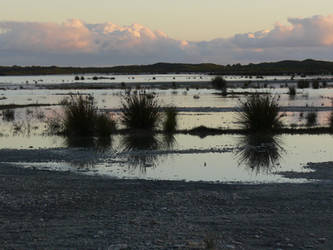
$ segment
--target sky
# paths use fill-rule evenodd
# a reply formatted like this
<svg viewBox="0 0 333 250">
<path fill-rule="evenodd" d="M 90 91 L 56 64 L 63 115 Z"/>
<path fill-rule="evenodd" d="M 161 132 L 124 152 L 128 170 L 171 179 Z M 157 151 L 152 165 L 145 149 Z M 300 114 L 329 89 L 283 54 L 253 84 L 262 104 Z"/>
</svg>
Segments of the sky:
<svg viewBox="0 0 333 250">
<path fill-rule="evenodd" d="M 0 65 L 54 65 L 87 66 L 105 66 L 135 64 L 147 64 L 159 62 L 209 63 L 227 64 L 285 60 L 290 59 L 300 60 L 310 58 L 324 60 L 333 60 L 333 1 L 325 0 L 235 0 L 231 1 L 217 0 L 97 0 L 92 1 L 78 0 L 1 0 L 0 17 Z"/>
</svg>

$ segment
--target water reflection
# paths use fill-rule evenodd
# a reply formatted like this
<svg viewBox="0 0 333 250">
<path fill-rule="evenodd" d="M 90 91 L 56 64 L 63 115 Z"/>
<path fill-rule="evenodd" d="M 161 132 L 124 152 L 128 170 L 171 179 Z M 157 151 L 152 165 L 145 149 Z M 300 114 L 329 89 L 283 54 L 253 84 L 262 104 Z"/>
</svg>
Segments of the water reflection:
<svg viewBox="0 0 333 250">
<path fill-rule="evenodd" d="M 76 147 L 93 148 L 97 149 L 99 151 L 104 151 L 112 147 L 112 138 L 110 137 L 66 137 L 65 140 L 65 145 L 68 147 Z"/>
<path fill-rule="evenodd" d="M 285 152 L 284 148 L 282 146 L 281 137 L 267 134 L 250 134 L 252 135 L 247 135 L 240 138 L 238 143 L 239 151 L 237 151 L 236 156 L 238 159 L 238 165 L 244 164 L 248 166 L 251 170 L 257 174 L 263 173 L 267 174 L 274 170 L 279 163 L 280 157 L 281 159 L 281 154 Z"/>
<path fill-rule="evenodd" d="M 142 173 L 140 174 L 145 174 L 147 168 L 152 167 L 156 167 L 157 165 L 165 154 L 161 154 L 161 152 L 156 152 L 159 150 L 168 149 L 172 149 L 176 142 L 175 138 L 172 134 L 166 135 L 159 135 L 152 133 L 135 133 L 124 135 L 121 139 L 121 145 L 128 158 L 128 166 L 134 170 L 137 169 Z"/>
</svg>

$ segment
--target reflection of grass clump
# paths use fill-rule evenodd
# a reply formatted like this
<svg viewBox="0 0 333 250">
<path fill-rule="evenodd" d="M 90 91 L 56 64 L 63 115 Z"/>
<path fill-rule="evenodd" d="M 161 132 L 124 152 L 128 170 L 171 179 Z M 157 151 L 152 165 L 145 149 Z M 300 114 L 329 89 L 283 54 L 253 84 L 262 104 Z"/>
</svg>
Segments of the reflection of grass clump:
<svg viewBox="0 0 333 250">
<path fill-rule="evenodd" d="M 242 104 L 242 109 L 239 115 L 239 120 L 245 129 L 248 129 L 254 131 L 269 131 L 275 129 L 281 128 L 282 126 L 281 117 L 279 113 L 280 108 L 279 107 L 277 98 L 275 98 L 269 95 L 265 96 L 261 96 L 257 94 L 248 97 L 247 101 Z"/>
<path fill-rule="evenodd" d="M 135 94 L 125 95 L 127 96 L 123 97 L 122 106 L 122 110 L 121 121 L 127 128 L 132 129 L 140 129 L 153 130 L 157 125 L 157 123 L 160 117 L 160 106 L 155 95 L 149 96 L 143 93 L 137 93 Z"/>
<path fill-rule="evenodd" d="M 308 126 L 314 126 L 316 124 L 317 120 L 317 113 L 315 112 L 312 112 L 308 113 L 306 117 L 307 125 Z"/>
<path fill-rule="evenodd" d="M 167 107 L 165 110 L 165 120 L 163 124 L 163 130 L 168 133 L 171 133 L 175 131 L 177 126 L 177 111 L 175 107 Z"/>
<path fill-rule="evenodd" d="M 3 120 L 7 121 L 11 121 L 15 120 L 15 110 L 11 109 L 6 109 L 2 111 Z"/>
</svg>

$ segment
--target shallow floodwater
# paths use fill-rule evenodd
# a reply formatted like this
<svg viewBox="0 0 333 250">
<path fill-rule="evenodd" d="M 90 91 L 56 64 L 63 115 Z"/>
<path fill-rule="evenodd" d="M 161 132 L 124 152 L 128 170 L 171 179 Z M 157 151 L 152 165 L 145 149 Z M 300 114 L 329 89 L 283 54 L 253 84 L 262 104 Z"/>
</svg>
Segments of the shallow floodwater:
<svg viewBox="0 0 333 250">
<path fill-rule="evenodd" d="M 180 134 L 173 137 L 153 136 L 144 138 L 118 135 L 108 139 L 69 140 L 62 137 L 48 135 L 47 125 L 51 119 L 63 114 L 63 108 L 59 103 L 74 94 L 92 95 L 98 108 L 104 112 L 108 112 L 116 121 L 119 117 L 122 97 L 126 91 L 121 89 L 50 89 L 38 87 L 40 84 L 81 83 L 133 83 L 148 82 L 152 87 L 155 83 L 172 82 L 204 82 L 208 83 L 213 76 L 194 74 L 174 75 L 98 75 L 98 80 L 92 80 L 93 75 L 84 75 L 84 80 L 75 81 L 73 75 L 59 76 L 34 76 L 0 77 L 0 106 L 13 104 L 20 105 L 33 105 L 37 107 L 26 107 L 14 108 L 13 120 L 6 120 L 0 110 L 0 154 L 5 152 L 20 156 L 11 158 L 5 154 L 0 161 L 9 162 L 27 167 L 33 167 L 59 171 L 70 171 L 91 174 L 105 175 L 116 178 L 134 178 L 170 180 L 240 182 L 301 182 L 306 180 L 292 180 L 279 176 L 278 171 L 304 171 L 303 166 L 310 162 L 332 161 L 328 148 L 333 148 L 333 138 L 329 135 L 284 135 L 272 137 L 259 138 L 252 136 L 228 135 L 200 137 Z M 288 95 L 288 89 L 281 81 L 290 79 L 290 76 L 256 78 L 258 82 L 269 81 L 267 88 L 240 88 L 235 85 L 228 88 L 228 96 L 220 96 L 216 90 L 208 88 L 183 88 L 167 89 L 157 88 L 144 90 L 156 95 L 162 106 L 176 106 L 179 112 L 178 121 L 178 129 L 189 129 L 200 126 L 235 129 L 241 127 L 238 121 L 239 107 L 249 94 L 256 92 L 275 95 L 280 105 L 282 119 L 286 127 L 307 127 L 306 115 L 311 112 L 317 112 L 317 122 L 312 126 L 327 126 L 332 110 L 333 88 L 309 89 L 298 90 L 295 98 Z M 234 76 L 225 76 L 229 81 L 249 81 L 249 78 Z M 275 78 L 281 82 L 275 84 Z M 117 127 L 122 128 L 120 123 Z"/>
<path fill-rule="evenodd" d="M 58 136 L 58 143 L 56 137 L 49 138 L 45 141 L 53 141 L 41 151 L 37 150 L 40 138 L 30 138 L 32 148 L 27 147 L 20 153 L 28 152 L 33 155 L 38 153 L 38 160 L 31 158 L 9 161 L 13 164 L 18 164 L 23 167 L 33 167 L 39 169 L 58 171 L 69 171 L 91 175 L 101 175 L 113 178 L 131 178 L 169 180 L 204 181 L 223 182 L 230 183 L 234 182 L 251 183 L 282 182 L 305 182 L 309 180 L 301 179 L 288 179 L 279 175 L 279 171 L 309 171 L 302 168 L 309 162 L 323 162 L 332 160 L 330 149 L 333 147 L 333 137 L 329 135 L 285 135 L 270 137 L 231 135 L 208 136 L 204 138 L 188 135 L 177 135 L 168 138 L 162 135 L 144 137 L 140 136 L 116 135 L 110 140 L 103 144 L 83 142 L 79 140 L 75 142 L 69 142 Z M 88 153 L 90 157 L 80 160 L 82 156 Z M 7 163 L 6 159 L 0 160 Z M 35 141 L 36 145 L 31 142 Z"/>
</svg>

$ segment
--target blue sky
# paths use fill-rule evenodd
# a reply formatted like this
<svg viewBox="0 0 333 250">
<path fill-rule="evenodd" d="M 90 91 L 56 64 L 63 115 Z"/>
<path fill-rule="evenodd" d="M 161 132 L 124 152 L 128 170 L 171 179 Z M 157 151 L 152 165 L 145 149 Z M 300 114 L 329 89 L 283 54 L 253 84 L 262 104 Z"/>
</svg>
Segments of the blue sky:
<svg viewBox="0 0 333 250">
<path fill-rule="evenodd" d="M 314 1 L 310 0 L 253 0 L 249 1 L 243 0 L 226 1 L 218 0 L 170 0 L 166 1 L 156 0 L 96 0 L 92 1 L 66 0 L 51 1 L 47 0 L 2 0 L 2 6 L 0 10 L 0 64 L 60 64 L 111 65 L 141 63 L 153 63 L 159 61 L 233 63 L 242 63 L 288 59 L 303 59 L 311 57 L 318 59 L 333 60 L 333 56 L 331 40 L 333 21 L 330 10 L 333 14 L 333 1 L 323 0 Z"/>
</svg>

